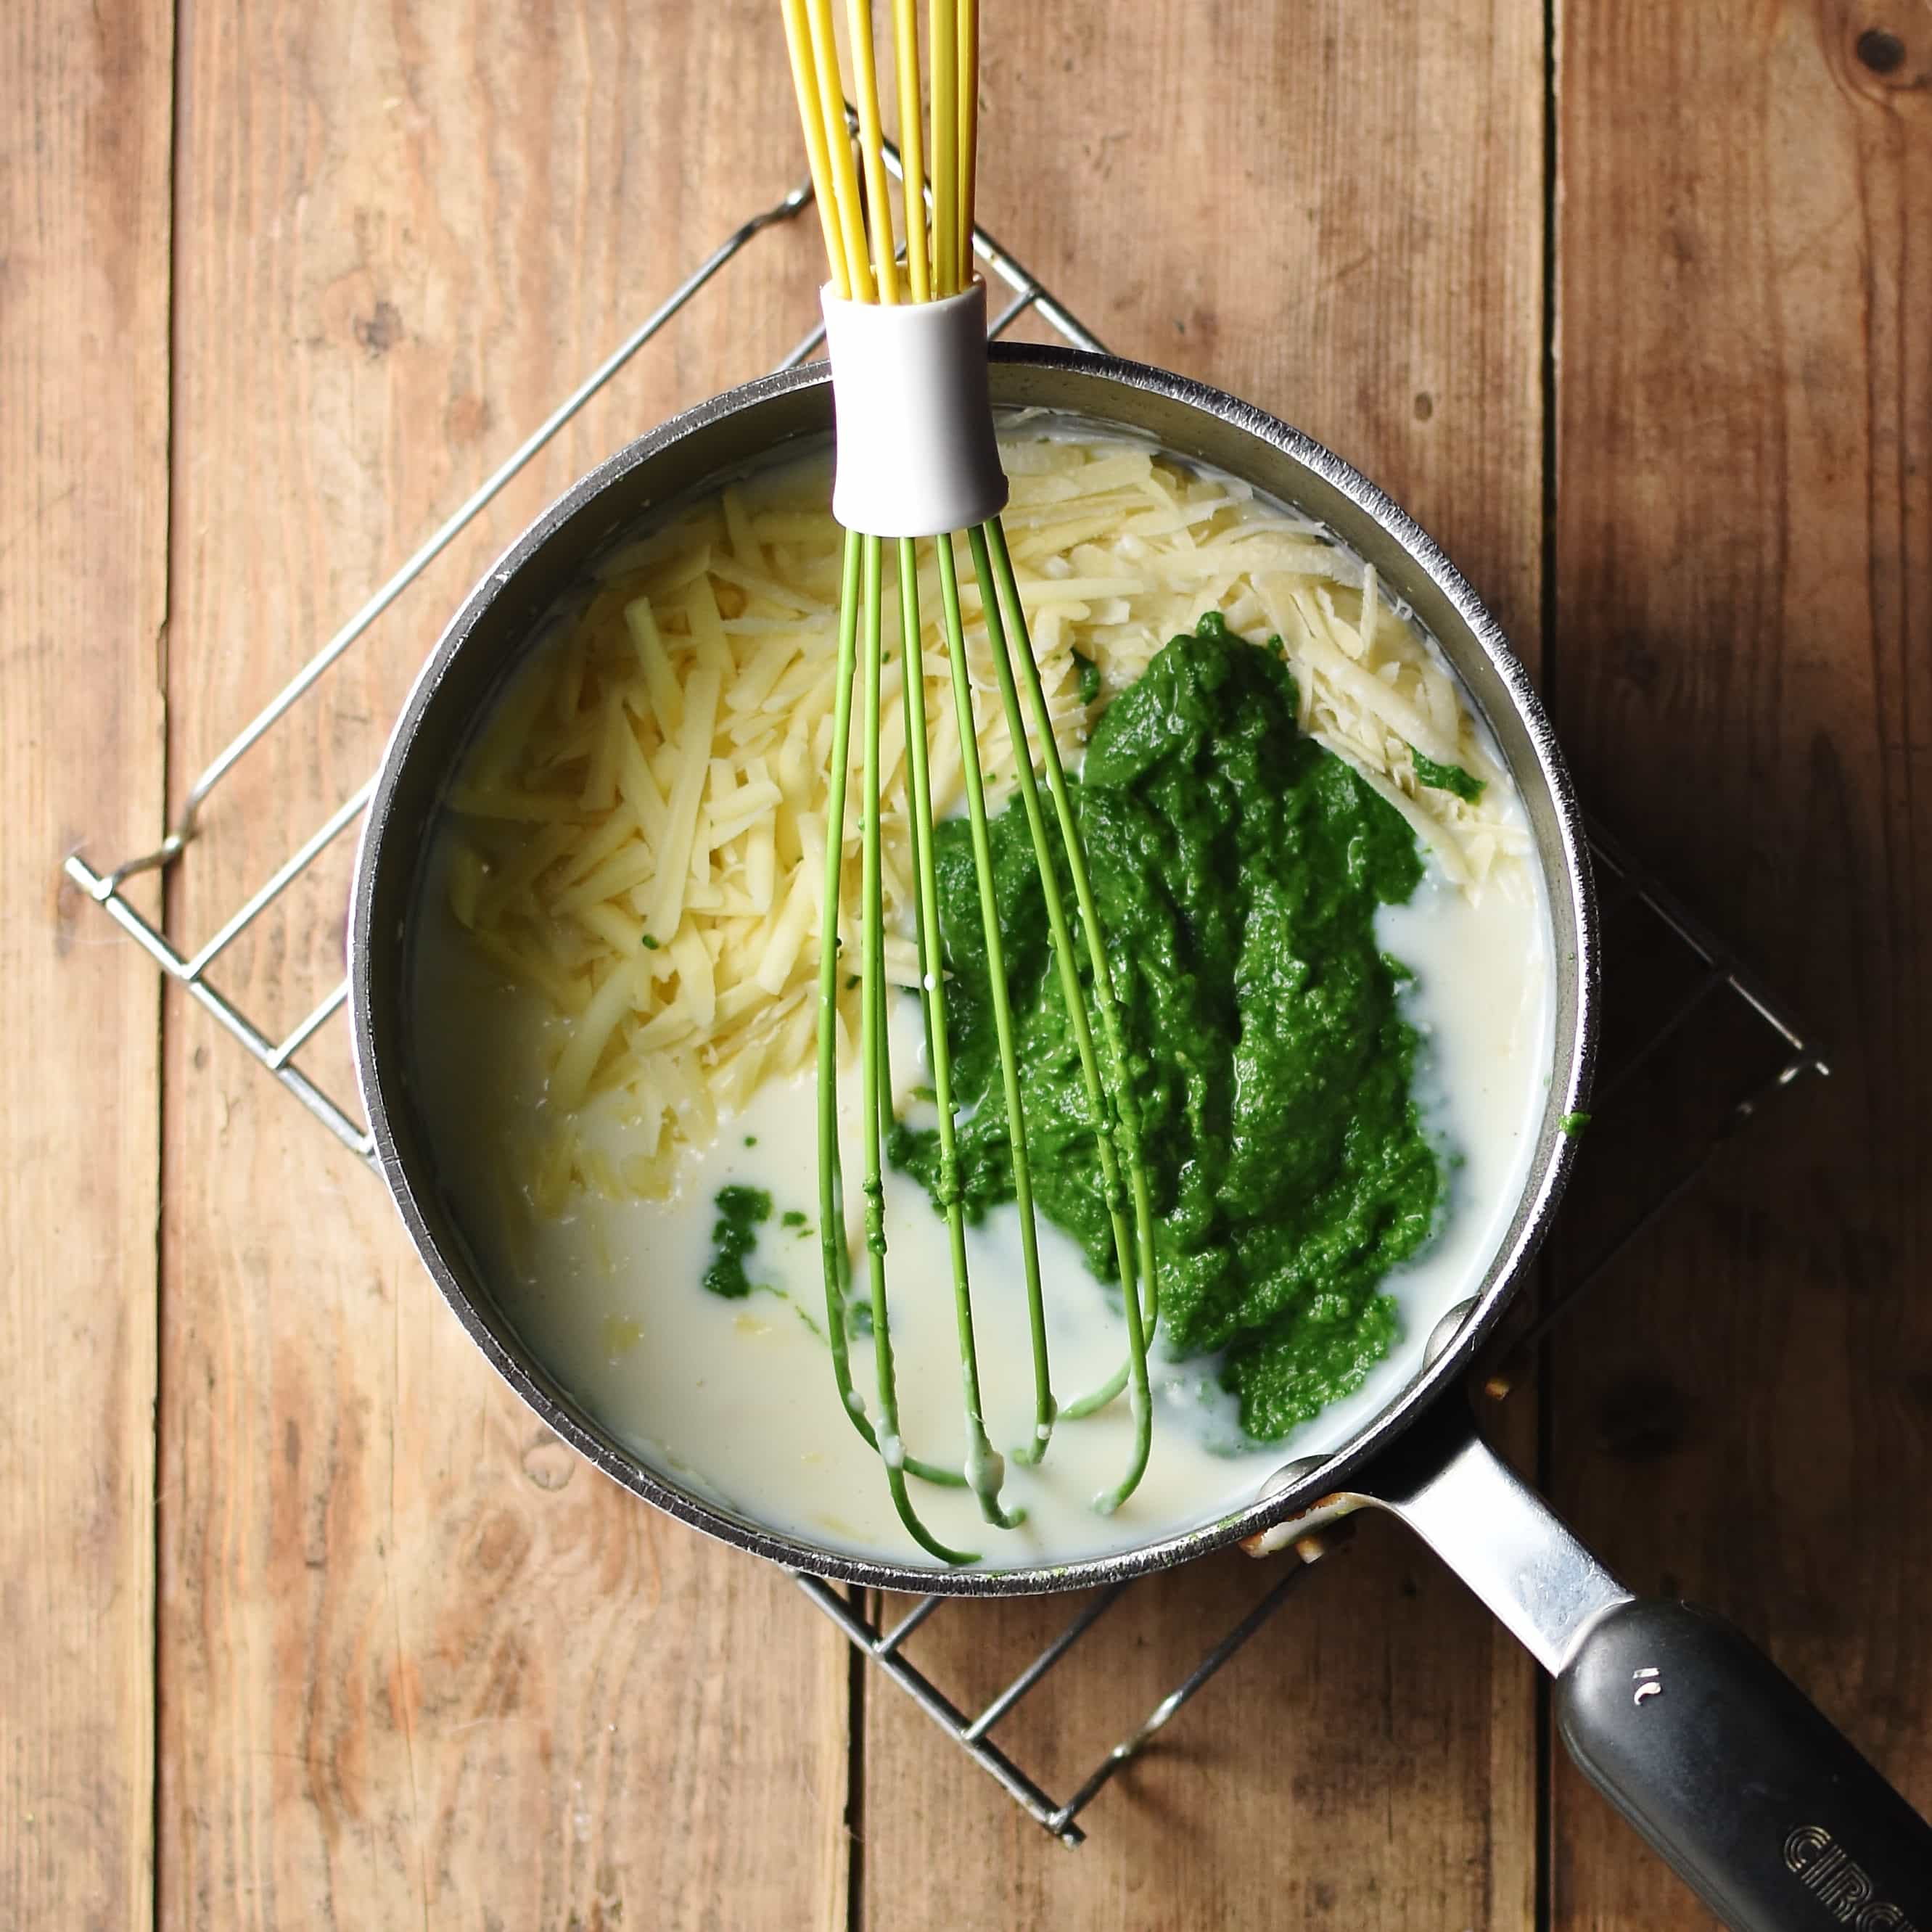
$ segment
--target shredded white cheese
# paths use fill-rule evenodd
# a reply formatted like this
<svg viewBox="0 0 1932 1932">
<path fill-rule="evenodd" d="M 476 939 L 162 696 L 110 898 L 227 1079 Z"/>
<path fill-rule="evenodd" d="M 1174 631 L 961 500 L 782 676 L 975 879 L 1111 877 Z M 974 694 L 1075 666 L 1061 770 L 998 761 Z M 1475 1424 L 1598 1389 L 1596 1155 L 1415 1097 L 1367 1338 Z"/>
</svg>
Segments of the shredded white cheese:
<svg viewBox="0 0 1932 1932">
<path fill-rule="evenodd" d="M 559 1202 L 572 1185 L 660 1196 L 674 1186 L 680 1156 L 766 1078 L 799 1072 L 813 1058 L 843 534 L 829 514 L 824 465 L 778 469 L 730 488 L 608 561 L 586 605 L 518 680 L 450 795 L 464 823 L 449 878 L 452 909 L 488 958 L 538 992 L 568 1022 L 550 1091 L 564 1125 L 538 1192 Z M 1080 698 L 1081 658 L 1099 668 L 1102 704 L 1135 680 L 1165 641 L 1214 608 L 1244 635 L 1278 638 L 1297 680 L 1303 728 L 1352 764 L 1410 821 L 1453 881 L 1472 892 L 1528 847 L 1528 833 L 1459 691 L 1426 641 L 1369 571 L 1313 524 L 1261 502 L 1232 478 L 1198 475 L 1138 447 L 1034 434 L 1002 439 L 1012 496 L 1004 522 L 1058 742 L 1076 760 L 1093 718 Z M 898 592 L 887 582 L 882 698 L 883 856 L 888 976 L 915 986 Z M 921 656 L 936 814 L 962 804 L 962 756 L 932 545 L 920 545 Z M 960 551 L 974 734 L 995 803 L 1013 781 L 1013 757 L 964 547 Z M 638 1130 L 621 1174 L 584 1148 L 567 1124 L 574 1109 L 610 1094 Z M 860 733 L 855 728 L 842 842 L 848 862 L 837 922 L 848 959 L 857 960 Z M 1474 802 L 1418 781 L 1416 752 L 1485 782 Z M 842 1051 L 856 1028 L 856 991 L 842 991 Z"/>
</svg>

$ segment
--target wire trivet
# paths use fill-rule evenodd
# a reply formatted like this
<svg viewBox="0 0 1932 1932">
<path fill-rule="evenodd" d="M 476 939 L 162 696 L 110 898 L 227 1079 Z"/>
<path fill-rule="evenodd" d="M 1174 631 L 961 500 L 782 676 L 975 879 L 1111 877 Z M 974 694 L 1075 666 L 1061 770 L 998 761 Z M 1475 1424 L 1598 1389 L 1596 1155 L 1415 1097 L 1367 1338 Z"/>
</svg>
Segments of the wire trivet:
<svg viewBox="0 0 1932 1932">
<path fill-rule="evenodd" d="M 1604 911 L 1607 1019 L 1591 1142 L 1563 1210 L 1546 1289 L 1487 1375 L 1484 1393 L 1498 1400 L 1523 1381 L 1546 1333 L 1697 1178 L 1727 1138 L 1778 1091 L 1827 1066 L 1815 1042 L 1694 916 L 1668 896 L 1601 826 L 1592 825 L 1591 842 Z M 196 778 L 160 845 L 100 872 L 76 852 L 64 859 L 64 872 L 344 1146 L 374 1166 L 374 1144 L 366 1123 L 297 1064 L 346 1006 L 346 976 L 288 1030 L 276 1034 L 221 992 L 210 970 L 360 818 L 374 786 L 374 775 L 353 791 L 194 950 L 138 909 L 122 889 L 137 874 L 176 866 L 189 849 L 208 804 L 250 751 L 310 696 L 327 673 L 594 397 L 764 231 L 794 220 L 812 202 L 803 184 L 739 226 L 599 364 L 236 736 Z M 992 1742 L 994 1730 L 1132 1585 L 1114 1585 L 1083 1603 L 1068 1624 L 989 1701 L 969 1714 L 910 1660 L 908 1641 L 952 1599 L 926 1597 L 890 1624 L 866 1612 L 862 1598 L 804 1574 L 794 1580 L 855 1646 L 1048 1832 L 1071 1846 L 1084 1839 L 1077 1820 L 1092 1800 L 1279 1610 L 1331 1540 L 1310 1537 L 1297 1546 L 1279 1578 L 1061 1802 Z M 976 259 L 1007 296 L 988 328 L 997 337 L 1032 312 L 1072 347 L 1103 353 L 1103 346 L 1042 284 L 981 229 L 974 231 Z M 1660 1088 L 1672 1118 L 1693 1116 L 1675 1146 L 1663 1147 L 1654 1130 Z M 814 327 L 778 366 L 795 365 L 818 347 L 823 331 Z M 1619 1204 L 1622 1214 L 1601 1229 L 1592 1226 L 1596 1196 Z M 963 1614 L 986 1617 L 996 1606 L 975 1602 Z M 1624 1121 L 1641 1121 L 1642 1131 L 1620 1136 Z M 1685 1104 L 1687 1084 L 1703 1106 Z"/>
</svg>

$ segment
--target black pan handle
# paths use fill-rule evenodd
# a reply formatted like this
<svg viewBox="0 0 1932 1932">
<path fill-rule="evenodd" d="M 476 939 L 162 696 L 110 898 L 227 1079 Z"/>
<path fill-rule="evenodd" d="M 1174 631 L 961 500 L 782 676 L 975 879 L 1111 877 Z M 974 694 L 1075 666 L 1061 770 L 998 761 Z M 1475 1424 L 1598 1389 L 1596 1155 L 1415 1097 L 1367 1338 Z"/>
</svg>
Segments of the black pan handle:
<svg viewBox="0 0 1932 1932">
<path fill-rule="evenodd" d="M 1466 1405 L 1454 1396 L 1420 1414 L 1334 1502 L 1376 1505 L 1402 1517 L 1457 1571 L 1555 1677 L 1558 1730 L 1581 1769 L 1728 1924 L 1739 1932 L 1932 1932 L 1932 1829 L 1779 1670 L 1727 1623 L 1678 1602 L 1635 1600 L 1478 1436 Z"/>
<path fill-rule="evenodd" d="M 1652 1599 L 1626 1602 L 1592 1624 L 1556 1683 L 1558 1729 L 1580 1768 L 1729 1924 L 1760 1932 L 1819 1932 L 1834 1925 L 1870 1932 L 1932 1928 L 1932 1830 L 1780 1671 L 1724 1619 L 1685 1603 Z"/>
</svg>

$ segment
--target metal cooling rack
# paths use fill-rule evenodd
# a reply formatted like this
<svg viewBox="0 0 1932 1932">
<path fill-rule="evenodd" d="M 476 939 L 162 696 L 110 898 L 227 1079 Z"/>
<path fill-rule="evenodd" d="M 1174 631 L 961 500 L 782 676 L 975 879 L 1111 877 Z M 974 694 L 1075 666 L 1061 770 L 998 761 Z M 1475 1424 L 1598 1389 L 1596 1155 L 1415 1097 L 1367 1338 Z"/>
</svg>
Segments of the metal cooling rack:
<svg viewBox="0 0 1932 1932">
<path fill-rule="evenodd" d="M 1600 1164 L 1585 1162 L 1559 1226 L 1556 1264 L 1531 1318 L 1489 1374 L 1485 1392 L 1498 1400 L 1523 1380 L 1549 1328 L 1695 1180 L 1728 1136 L 1776 1092 L 1828 1066 L 1784 1008 L 1691 914 L 1668 896 L 1605 831 L 1593 826 L 1591 842 L 1604 902 L 1613 993 L 1620 945 L 1634 950 L 1659 995 L 1622 1042 L 1607 1042 L 1591 1136 L 1594 1141 L 1648 1077 L 1684 1084 L 1682 1068 L 1663 1072 L 1670 1053 L 1694 1060 L 1690 1083 L 1719 1098 L 1714 1114 L 1663 1167 L 1613 1192 L 1642 1205 L 1596 1238 L 1577 1266 L 1565 1265 L 1580 1186 Z M 139 874 L 176 866 L 189 853 L 205 812 L 246 754 L 314 694 L 326 675 L 566 424 L 763 232 L 796 218 L 812 202 L 808 182 L 752 217 L 730 236 L 570 394 L 234 737 L 196 779 L 159 846 L 101 872 L 76 852 L 65 857 L 64 872 L 341 1144 L 374 1166 L 368 1125 L 297 1063 L 344 1010 L 350 988 L 345 976 L 289 1030 L 276 1034 L 234 1004 L 211 975 L 225 956 L 362 817 L 374 776 L 352 792 L 210 935 L 192 947 L 136 907 L 123 889 Z M 997 1613 L 989 1603 L 928 1596 L 888 1625 L 861 1596 L 799 1574 L 798 1586 L 861 1652 L 1048 1832 L 1070 1846 L 1084 1840 L 1078 1820 L 1092 1800 L 1280 1609 L 1330 1541 L 1304 1538 L 1273 1584 L 1064 1801 L 1057 1801 L 992 1739 L 994 1730 L 1132 1585 L 1115 1585 L 1084 1602 L 1065 1628 L 990 1701 L 969 1714 L 910 1659 L 910 1640 L 947 1605 L 956 1617 Z M 1042 283 L 981 228 L 974 230 L 974 254 L 989 280 L 1009 292 L 988 332 L 998 337 L 1031 311 L 1070 346 L 1098 352 L 1104 346 Z M 1748 1036 L 1728 1052 L 1739 1070 L 1720 1070 L 1712 1044 L 1726 1016 Z M 823 336 L 814 328 L 779 366 L 789 368 L 810 356 Z"/>
</svg>

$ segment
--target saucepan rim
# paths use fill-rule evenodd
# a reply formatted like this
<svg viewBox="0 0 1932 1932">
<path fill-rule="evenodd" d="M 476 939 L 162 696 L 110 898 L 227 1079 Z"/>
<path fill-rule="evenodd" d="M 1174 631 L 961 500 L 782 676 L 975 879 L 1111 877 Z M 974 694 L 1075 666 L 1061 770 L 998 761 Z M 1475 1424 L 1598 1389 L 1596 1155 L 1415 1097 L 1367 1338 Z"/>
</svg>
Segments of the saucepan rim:
<svg viewBox="0 0 1932 1932">
<path fill-rule="evenodd" d="M 1570 945 L 1556 904 L 1557 1000 L 1574 1015 L 1567 1053 L 1559 1037 L 1542 1143 L 1519 1199 L 1513 1233 L 1485 1268 L 1489 1283 L 1452 1338 L 1393 1400 L 1345 1444 L 1274 1492 L 1213 1522 L 1117 1552 L 1053 1565 L 945 1570 L 886 1562 L 819 1545 L 733 1514 L 679 1488 L 601 1428 L 527 1354 L 510 1326 L 463 1278 L 467 1258 L 439 1238 L 434 1176 L 418 1172 L 397 1120 L 408 1105 L 406 1001 L 377 986 L 378 958 L 403 966 L 410 955 L 406 932 L 380 943 L 373 926 L 384 877 L 401 866 L 415 878 L 427 826 L 400 821 L 395 802 L 405 770 L 419 757 L 445 757 L 438 796 L 452 777 L 446 745 L 418 736 L 440 686 L 479 624 L 562 528 L 638 469 L 728 418 L 797 392 L 824 386 L 830 429 L 829 368 L 814 363 L 756 380 L 700 404 L 628 445 L 560 496 L 505 552 L 466 598 L 424 665 L 390 738 L 365 818 L 356 868 L 348 940 L 355 1066 L 380 1168 L 416 1250 L 454 1314 L 493 1366 L 544 1423 L 604 1474 L 669 1514 L 724 1541 L 790 1568 L 860 1585 L 926 1594 L 1023 1594 L 1112 1583 L 1179 1564 L 1303 1515 L 1336 1491 L 1373 1493 L 1373 1458 L 1455 1388 L 1520 1286 L 1548 1227 L 1575 1157 L 1574 1141 L 1546 1124 L 1586 1104 L 1598 1036 L 1597 920 L 1583 821 L 1566 766 L 1523 664 L 1466 580 L 1436 542 L 1387 494 L 1324 446 L 1268 413 L 1193 380 L 1112 357 L 1033 345 L 998 344 L 993 348 L 995 404 L 1001 402 L 1002 371 L 1066 372 L 1072 387 L 1093 393 L 1066 406 L 1106 419 L 1094 399 L 1117 389 L 1146 392 L 1256 437 L 1319 478 L 1400 547 L 1412 568 L 1432 584 L 1490 664 L 1520 724 L 1552 810 L 1536 833 L 1553 899 L 1564 895 Z"/>
</svg>

